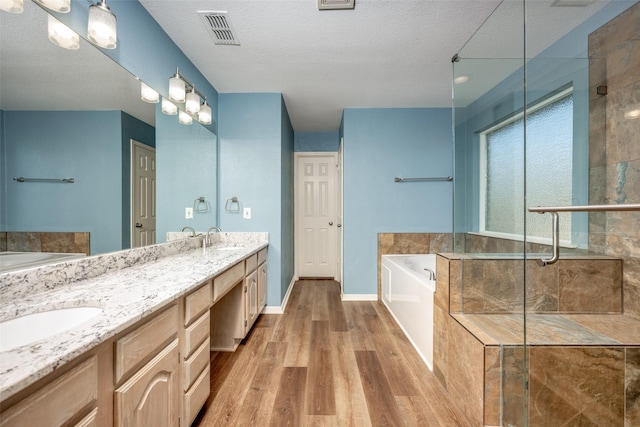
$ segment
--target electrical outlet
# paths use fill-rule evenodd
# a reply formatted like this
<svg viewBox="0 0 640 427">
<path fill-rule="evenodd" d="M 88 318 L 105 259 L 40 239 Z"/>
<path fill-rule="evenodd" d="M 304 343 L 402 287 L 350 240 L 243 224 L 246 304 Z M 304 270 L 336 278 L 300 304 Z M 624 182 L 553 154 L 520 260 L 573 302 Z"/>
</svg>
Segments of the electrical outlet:
<svg viewBox="0 0 640 427">
<path fill-rule="evenodd" d="M 251 208 L 245 207 L 243 210 L 243 218 L 246 219 L 251 219 Z"/>
<path fill-rule="evenodd" d="M 186 207 L 185 210 L 185 219 L 192 219 L 193 217 L 193 208 L 191 207 Z"/>
</svg>

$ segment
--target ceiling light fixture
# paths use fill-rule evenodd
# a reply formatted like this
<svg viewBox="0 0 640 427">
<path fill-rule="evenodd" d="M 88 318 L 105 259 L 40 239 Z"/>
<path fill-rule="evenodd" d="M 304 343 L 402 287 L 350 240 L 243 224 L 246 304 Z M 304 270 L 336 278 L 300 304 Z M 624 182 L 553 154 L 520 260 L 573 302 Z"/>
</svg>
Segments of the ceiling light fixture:
<svg viewBox="0 0 640 427">
<path fill-rule="evenodd" d="M 87 36 L 90 41 L 98 46 L 107 49 L 115 49 L 117 44 L 117 34 L 116 17 L 107 5 L 105 0 L 100 0 L 98 3 L 89 7 L 88 27 Z"/>
<path fill-rule="evenodd" d="M 35 2 L 41 5 L 50 10 L 61 13 L 68 13 L 71 7 L 70 0 L 35 0 Z"/>
<path fill-rule="evenodd" d="M 76 50 L 80 48 L 79 35 L 72 30 L 60 21 L 51 15 L 48 15 L 48 37 L 51 42 L 60 47 L 71 50 Z"/>
<path fill-rule="evenodd" d="M 161 109 L 162 113 L 163 113 L 167 115 L 176 115 L 178 110 L 176 105 L 172 103 L 169 99 L 168 99 L 164 97 L 162 98 Z"/>
<path fill-rule="evenodd" d="M 186 125 L 190 125 L 193 123 L 193 119 L 190 115 L 185 112 L 181 110 L 179 110 L 178 116 L 178 120 L 180 124 Z"/>
<path fill-rule="evenodd" d="M 11 13 L 19 14 L 24 12 L 24 7 L 23 0 L 0 0 L 0 10 Z"/>
<path fill-rule="evenodd" d="M 159 101 L 159 93 L 141 81 L 141 99 L 146 102 L 149 103 L 158 103 Z"/>
<path fill-rule="evenodd" d="M 212 110 L 210 106 L 208 104 L 206 98 L 205 98 L 203 103 L 200 107 L 200 110 L 198 114 L 198 121 L 202 124 L 208 125 L 212 123 Z"/>
</svg>

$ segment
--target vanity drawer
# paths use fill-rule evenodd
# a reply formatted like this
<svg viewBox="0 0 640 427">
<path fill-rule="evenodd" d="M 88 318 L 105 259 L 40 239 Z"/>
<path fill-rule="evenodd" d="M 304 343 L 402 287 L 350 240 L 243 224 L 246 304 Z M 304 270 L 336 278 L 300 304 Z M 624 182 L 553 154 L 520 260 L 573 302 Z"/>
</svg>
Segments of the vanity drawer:
<svg viewBox="0 0 640 427">
<path fill-rule="evenodd" d="M 94 408 L 90 413 L 74 426 L 75 427 L 97 427 L 98 425 L 97 417 L 98 409 Z"/>
<path fill-rule="evenodd" d="M 177 335 L 178 315 L 178 306 L 174 305 L 163 312 L 157 315 L 150 321 L 131 332 L 122 338 L 116 341 L 115 346 L 114 374 L 116 383 L 117 383 L 138 365 L 153 355 L 165 344 L 172 338 Z"/>
<path fill-rule="evenodd" d="M 257 253 L 258 259 L 257 264 L 260 265 L 266 261 L 267 259 L 267 248 L 263 248 Z"/>
<path fill-rule="evenodd" d="M 213 292 L 213 298 L 214 302 L 218 301 L 223 296 L 235 285 L 244 278 L 244 262 L 240 262 L 215 278 L 213 283 L 214 287 Z"/>
<path fill-rule="evenodd" d="M 258 264 L 258 259 L 257 254 L 254 254 L 245 259 L 245 263 L 246 267 L 245 274 L 249 275 L 248 274 L 255 270 Z"/>
<path fill-rule="evenodd" d="M 98 393 L 98 359 L 96 355 L 88 359 L 19 402 L 12 407 L 2 413 L 0 426 L 5 427 L 18 425 L 31 426 L 56 426 L 63 425 L 90 405 L 95 405 Z"/>
<path fill-rule="evenodd" d="M 184 380 L 183 384 L 185 392 L 189 389 L 198 376 L 210 363 L 210 340 L 208 339 L 194 352 L 195 353 L 184 362 Z"/>
<path fill-rule="evenodd" d="M 185 297 L 185 314 L 184 325 L 187 326 L 196 318 L 201 314 L 210 308 L 212 301 L 212 285 L 211 281 Z"/>
<path fill-rule="evenodd" d="M 208 365 L 206 368 L 198 378 L 190 389 L 185 393 L 183 405 L 184 417 L 187 426 L 191 425 L 197 415 L 204 404 L 205 404 L 210 393 L 210 368 Z"/>
<path fill-rule="evenodd" d="M 193 352 L 203 341 L 209 337 L 210 327 L 210 314 L 208 311 L 195 321 L 189 327 L 185 328 L 185 333 L 184 338 L 183 349 L 184 359 L 188 358 Z"/>
</svg>

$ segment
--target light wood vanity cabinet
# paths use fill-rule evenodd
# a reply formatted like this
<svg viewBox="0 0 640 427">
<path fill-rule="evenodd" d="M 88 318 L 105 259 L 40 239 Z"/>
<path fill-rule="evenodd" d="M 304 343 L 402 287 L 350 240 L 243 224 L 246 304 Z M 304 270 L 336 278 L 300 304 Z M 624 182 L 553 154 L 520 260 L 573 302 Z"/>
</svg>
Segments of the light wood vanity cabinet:
<svg viewBox="0 0 640 427">
<path fill-rule="evenodd" d="M 257 292 L 258 304 L 258 313 L 262 312 L 262 311 L 267 304 L 267 279 L 268 275 L 267 260 L 267 249 L 266 248 L 258 252 L 258 288 Z"/>
</svg>

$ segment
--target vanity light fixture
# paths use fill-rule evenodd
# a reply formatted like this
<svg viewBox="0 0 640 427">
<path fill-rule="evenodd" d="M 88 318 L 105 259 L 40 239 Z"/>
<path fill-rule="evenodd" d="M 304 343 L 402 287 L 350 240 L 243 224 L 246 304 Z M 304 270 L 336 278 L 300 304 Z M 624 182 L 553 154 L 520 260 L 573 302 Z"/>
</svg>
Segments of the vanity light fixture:
<svg viewBox="0 0 640 427">
<path fill-rule="evenodd" d="M 178 111 L 178 109 L 176 105 L 172 103 L 169 99 L 168 99 L 164 97 L 162 98 L 161 109 L 162 113 L 166 114 L 167 115 L 176 115 Z"/>
<path fill-rule="evenodd" d="M 169 83 L 169 97 L 172 101 L 180 103 L 185 102 L 186 95 L 186 91 L 185 82 L 182 78 L 178 70 L 177 70 L 175 75 L 170 78 Z"/>
<path fill-rule="evenodd" d="M 192 114 L 197 114 L 200 110 L 200 96 L 195 91 L 195 87 L 192 87 L 191 91 L 186 94 L 185 109 L 187 113 Z"/>
<path fill-rule="evenodd" d="M 0 0 L 0 10 L 11 13 L 19 14 L 24 12 L 24 7 L 23 0 Z"/>
<path fill-rule="evenodd" d="M 50 41 L 60 47 L 71 50 L 76 50 L 80 48 L 79 35 L 72 30 L 60 21 L 51 15 L 48 15 L 48 37 Z"/>
<path fill-rule="evenodd" d="M 117 36 L 116 17 L 107 5 L 105 0 L 101 0 L 97 3 L 89 7 L 88 27 L 87 36 L 90 41 L 100 47 L 107 49 L 115 49 L 117 44 Z"/>
<path fill-rule="evenodd" d="M 181 110 L 179 110 L 178 116 L 178 120 L 180 124 L 186 125 L 190 125 L 193 123 L 193 119 L 190 115 L 185 112 Z"/>
<path fill-rule="evenodd" d="M 61 13 L 68 13 L 71 7 L 70 0 L 35 0 L 35 2 L 41 5 L 50 10 Z"/>
<path fill-rule="evenodd" d="M 149 103 L 158 103 L 159 101 L 159 93 L 141 81 L 141 99 L 146 102 Z"/>
<path fill-rule="evenodd" d="M 200 110 L 198 114 L 198 121 L 202 124 L 208 125 L 212 123 L 212 110 L 210 106 L 208 104 L 206 98 L 205 98 L 203 103 L 204 104 L 200 105 Z"/>
</svg>

